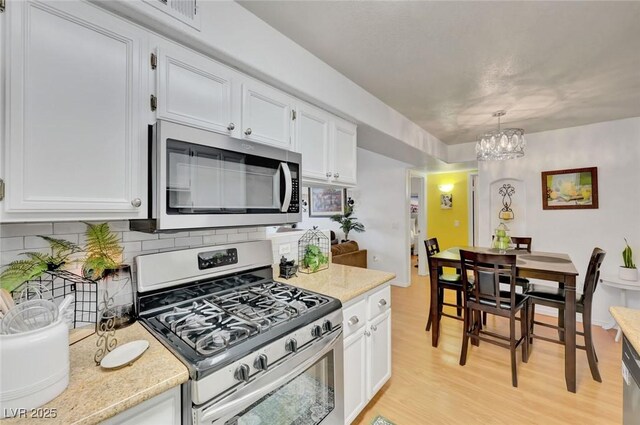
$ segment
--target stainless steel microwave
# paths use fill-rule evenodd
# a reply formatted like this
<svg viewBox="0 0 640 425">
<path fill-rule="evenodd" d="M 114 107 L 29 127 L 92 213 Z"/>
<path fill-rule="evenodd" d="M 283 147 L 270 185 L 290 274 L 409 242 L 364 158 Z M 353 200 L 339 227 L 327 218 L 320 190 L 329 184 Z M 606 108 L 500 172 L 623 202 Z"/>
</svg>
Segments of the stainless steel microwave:
<svg viewBox="0 0 640 425">
<path fill-rule="evenodd" d="M 299 203 L 300 189 L 301 155 L 287 150 L 237 139 L 221 134 L 167 121 L 158 120 L 151 128 L 150 141 L 149 181 L 150 199 L 149 220 L 131 220 L 130 229 L 148 232 L 203 228 L 273 225 L 298 222 L 302 220 Z"/>
</svg>

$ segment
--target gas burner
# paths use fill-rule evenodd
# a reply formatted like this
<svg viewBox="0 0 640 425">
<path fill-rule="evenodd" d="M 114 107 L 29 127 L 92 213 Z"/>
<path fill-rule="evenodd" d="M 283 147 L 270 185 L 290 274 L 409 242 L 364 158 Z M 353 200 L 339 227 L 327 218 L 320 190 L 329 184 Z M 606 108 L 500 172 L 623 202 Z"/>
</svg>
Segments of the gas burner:
<svg viewBox="0 0 640 425">
<path fill-rule="evenodd" d="M 234 315 L 257 324 L 262 332 L 278 324 L 285 322 L 298 315 L 297 311 L 286 304 L 278 301 L 262 293 L 257 293 L 250 290 L 243 290 L 217 297 L 217 305 Z"/>
</svg>

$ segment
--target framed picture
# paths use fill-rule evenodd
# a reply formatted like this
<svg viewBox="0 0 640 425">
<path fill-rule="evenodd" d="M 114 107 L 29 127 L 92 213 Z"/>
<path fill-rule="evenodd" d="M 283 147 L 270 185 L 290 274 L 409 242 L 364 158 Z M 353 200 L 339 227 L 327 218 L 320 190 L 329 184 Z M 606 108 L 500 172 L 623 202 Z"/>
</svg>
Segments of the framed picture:
<svg viewBox="0 0 640 425">
<path fill-rule="evenodd" d="M 598 209 L 598 188 L 597 167 L 548 171 L 542 172 L 542 201 L 544 210 L 561 209 Z"/>
<path fill-rule="evenodd" d="M 452 207 L 452 194 L 441 194 L 440 197 L 441 202 L 440 205 L 441 209 L 451 209 Z"/>
<path fill-rule="evenodd" d="M 310 187 L 309 190 L 309 213 L 310 217 L 330 217 L 337 214 L 343 214 L 345 205 L 346 193 L 346 189 Z"/>
</svg>

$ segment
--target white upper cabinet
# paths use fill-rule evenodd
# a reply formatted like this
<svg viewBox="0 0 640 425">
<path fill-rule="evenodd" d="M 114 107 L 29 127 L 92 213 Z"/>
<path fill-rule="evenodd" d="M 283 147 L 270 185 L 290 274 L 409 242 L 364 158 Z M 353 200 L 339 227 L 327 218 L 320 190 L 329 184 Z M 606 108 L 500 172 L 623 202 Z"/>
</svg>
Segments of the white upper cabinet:
<svg viewBox="0 0 640 425">
<path fill-rule="evenodd" d="M 331 167 L 333 182 L 337 184 L 348 185 L 355 185 L 357 180 L 357 134 L 355 125 L 346 121 L 339 119 L 335 119 L 333 123 L 332 130 L 331 157 L 332 163 Z"/>
<path fill-rule="evenodd" d="M 156 77 L 157 117 L 168 120 L 185 123 L 197 127 L 223 133 L 231 134 L 238 124 L 232 117 L 232 76 L 234 71 L 206 57 L 171 42 L 158 39 Z"/>
<path fill-rule="evenodd" d="M 4 61 L 8 84 L 4 107 L 8 128 L 3 149 L 6 197 L 2 204 L 2 221 L 110 218 L 133 218 L 146 216 L 146 168 L 142 159 L 146 154 L 146 123 L 142 123 L 140 110 L 145 78 L 140 67 L 142 53 L 146 51 L 145 34 L 136 27 L 86 2 L 48 2 L 15 1 L 9 3 L 6 12 L 8 36 Z"/>
<path fill-rule="evenodd" d="M 293 99 L 284 93 L 256 81 L 247 79 L 242 83 L 242 138 L 253 141 L 270 145 L 289 150 L 292 148 L 292 107 Z"/>
<path fill-rule="evenodd" d="M 295 131 L 295 149 L 302 154 L 302 176 L 304 181 L 309 184 L 317 183 L 344 186 L 351 186 L 356 185 L 357 179 L 356 173 L 357 169 L 356 155 L 357 143 L 357 133 L 355 125 L 318 108 L 305 103 L 299 102 L 296 108 Z"/>
<path fill-rule="evenodd" d="M 317 108 L 305 105 L 301 105 L 296 108 L 295 133 L 296 151 L 302 154 L 302 173 L 303 177 L 321 180 L 324 180 L 330 177 L 329 164 L 330 124 L 330 118 L 329 114 Z"/>
</svg>

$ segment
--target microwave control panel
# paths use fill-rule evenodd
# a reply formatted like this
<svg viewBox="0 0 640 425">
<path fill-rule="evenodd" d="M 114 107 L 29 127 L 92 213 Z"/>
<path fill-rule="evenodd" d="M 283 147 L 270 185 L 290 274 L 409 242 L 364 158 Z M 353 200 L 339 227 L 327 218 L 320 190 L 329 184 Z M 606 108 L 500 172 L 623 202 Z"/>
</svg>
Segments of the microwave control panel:
<svg viewBox="0 0 640 425">
<path fill-rule="evenodd" d="M 201 270 L 213 268 L 238 263 L 238 256 L 236 248 L 222 250 L 210 251 L 198 253 L 198 268 Z"/>
<path fill-rule="evenodd" d="M 299 178 L 292 178 L 292 193 L 289 207 L 287 211 L 289 213 L 299 213 L 299 193 L 300 195 Z"/>
</svg>

